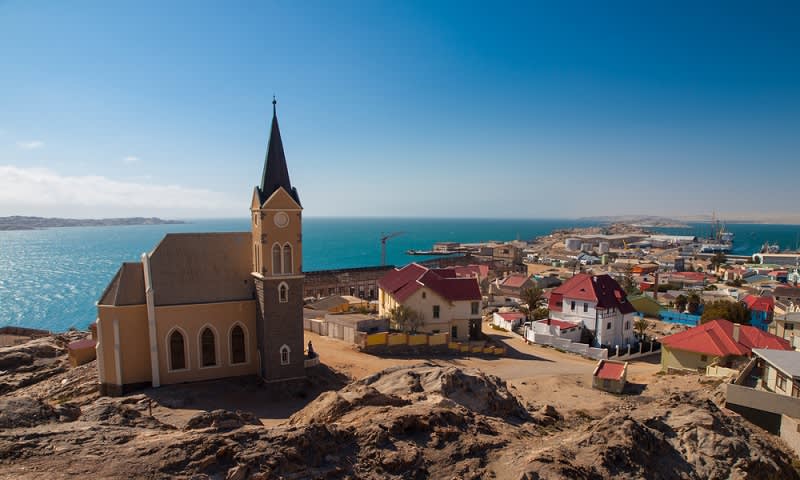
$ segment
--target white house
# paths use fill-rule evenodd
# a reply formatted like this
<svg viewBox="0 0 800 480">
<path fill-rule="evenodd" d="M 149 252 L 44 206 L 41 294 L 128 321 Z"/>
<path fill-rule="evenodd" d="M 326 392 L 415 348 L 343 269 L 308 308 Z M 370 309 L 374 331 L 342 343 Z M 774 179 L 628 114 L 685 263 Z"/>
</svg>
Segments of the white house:
<svg viewBox="0 0 800 480">
<path fill-rule="evenodd" d="M 522 324 L 526 317 L 522 312 L 494 312 L 492 322 L 497 327 L 510 331 Z"/>
<path fill-rule="evenodd" d="M 532 323 L 525 331 L 525 338 L 531 342 L 536 343 L 536 335 L 546 335 L 569 340 L 573 342 L 579 342 L 581 339 L 583 327 L 582 323 L 576 323 L 553 319 L 544 319 Z"/>
<path fill-rule="evenodd" d="M 592 275 L 581 273 L 573 277 L 552 291 L 549 301 L 550 318 L 573 323 L 580 323 L 594 335 L 593 346 L 610 346 L 631 344 L 636 342 L 633 326 L 635 309 L 618 283 L 608 275 Z"/>
</svg>

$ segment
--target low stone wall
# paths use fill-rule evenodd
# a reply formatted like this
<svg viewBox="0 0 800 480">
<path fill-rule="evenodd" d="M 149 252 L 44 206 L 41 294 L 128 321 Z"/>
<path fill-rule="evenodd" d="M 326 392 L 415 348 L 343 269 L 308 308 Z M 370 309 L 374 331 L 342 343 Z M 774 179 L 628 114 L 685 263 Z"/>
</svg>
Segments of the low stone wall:
<svg viewBox="0 0 800 480">
<path fill-rule="evenodd" d="M 781 415 L 788 415 L 796 418 L 800 418 L 800 399 L 788 396 L 760 390 L 734 384 L 726 384 L 726 404 L 733 404 Z"/>
</svg>

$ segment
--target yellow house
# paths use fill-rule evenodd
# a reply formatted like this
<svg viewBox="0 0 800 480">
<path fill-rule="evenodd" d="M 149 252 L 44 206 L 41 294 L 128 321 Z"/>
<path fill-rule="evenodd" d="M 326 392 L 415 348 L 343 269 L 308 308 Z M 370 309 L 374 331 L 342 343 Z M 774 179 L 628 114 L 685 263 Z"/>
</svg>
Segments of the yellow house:
<svg viewBox="0 0 800 480">
<path fill-rule="evenodd" d="M 392 310 L 400 305 L 410 308 L 419 315 L 421 323 L 417 330 L 426 333 L 449 333 L 452 340 L 466 340 L 479 337 L 481 316 L 480 310 L 482 298 L 477 278 L 458 278 L 454 269 L 430 269 L 416 263 L 412 263 L 400 269 L 393 269 L 378 281 L 379 293 L 379 314 L 390 319 Z"/>
<path fill-rule="evenodd" d="M 101 393 L 117 395 L 139 386 L 159 385 L 255 374 L 270 382 L 304 377 L 303 320 L 302 228 L 301 207 L 297 192 L 290 182 L 276 114 L 273 107 L 273 119 L 263 175 L 253 194 L 250 232 L 167 234 L 152 252 L 143 254 L 140 262 L 124 263 L 109 284 L 98 303 L 96 351 Z"/>
<path fill-rule="evenodd" d="M 780 350 L 791 350 L 789 342 L 785 340 L 751 326 L 745 326 L 722 319 L 717 319 L 682 332 L 665 337 L 661 339 L 662 347 L 661 360 L 662 370 L 667 371 L 671 369 L 682 370 L 705 371 L 706 367 L 712 364 L 725 367 L 731 366 L 735 362 L 750 356 L 752 348 L 770 348 Z"/>
</svg>

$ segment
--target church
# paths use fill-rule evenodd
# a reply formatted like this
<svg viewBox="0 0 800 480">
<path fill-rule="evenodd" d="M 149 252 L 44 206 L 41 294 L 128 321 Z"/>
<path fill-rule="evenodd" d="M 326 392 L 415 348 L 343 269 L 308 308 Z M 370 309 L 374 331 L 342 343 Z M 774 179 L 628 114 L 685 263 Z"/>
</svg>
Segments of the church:
<svg viewBox="0 0 800 480">
<path fill-rule="evenodd" d="M 273 100 L 273 117 L 263 172 L 259 186 L 255 187 L 250 208 L 251 231 L 224 233 L 169 233 L 148 253 L 142 254 L 140 262 L 123 263 L 97 302 L 97 361 L 101 394 L 120 395 L 137 388 L 245 375 L 259 375 L 266 382 L 278 382 L 305 377 L 305 361 L 303 331 L 302 208 L 298 192 L 291 184 Z"/>
</svg>

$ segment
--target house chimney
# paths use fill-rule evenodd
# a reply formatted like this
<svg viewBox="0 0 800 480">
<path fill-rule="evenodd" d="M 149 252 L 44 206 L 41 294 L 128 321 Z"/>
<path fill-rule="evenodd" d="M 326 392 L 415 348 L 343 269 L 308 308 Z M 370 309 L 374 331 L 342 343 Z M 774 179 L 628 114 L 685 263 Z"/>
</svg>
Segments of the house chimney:
<svg viewBox="0 0 800 480">
<path fill-rule="evenodd" d="M 734 323 L 733 326 L 733 330 L 732 334 L 734 341 L 739 342 L 740 327 L 740 323 Z"/>
</svg>

